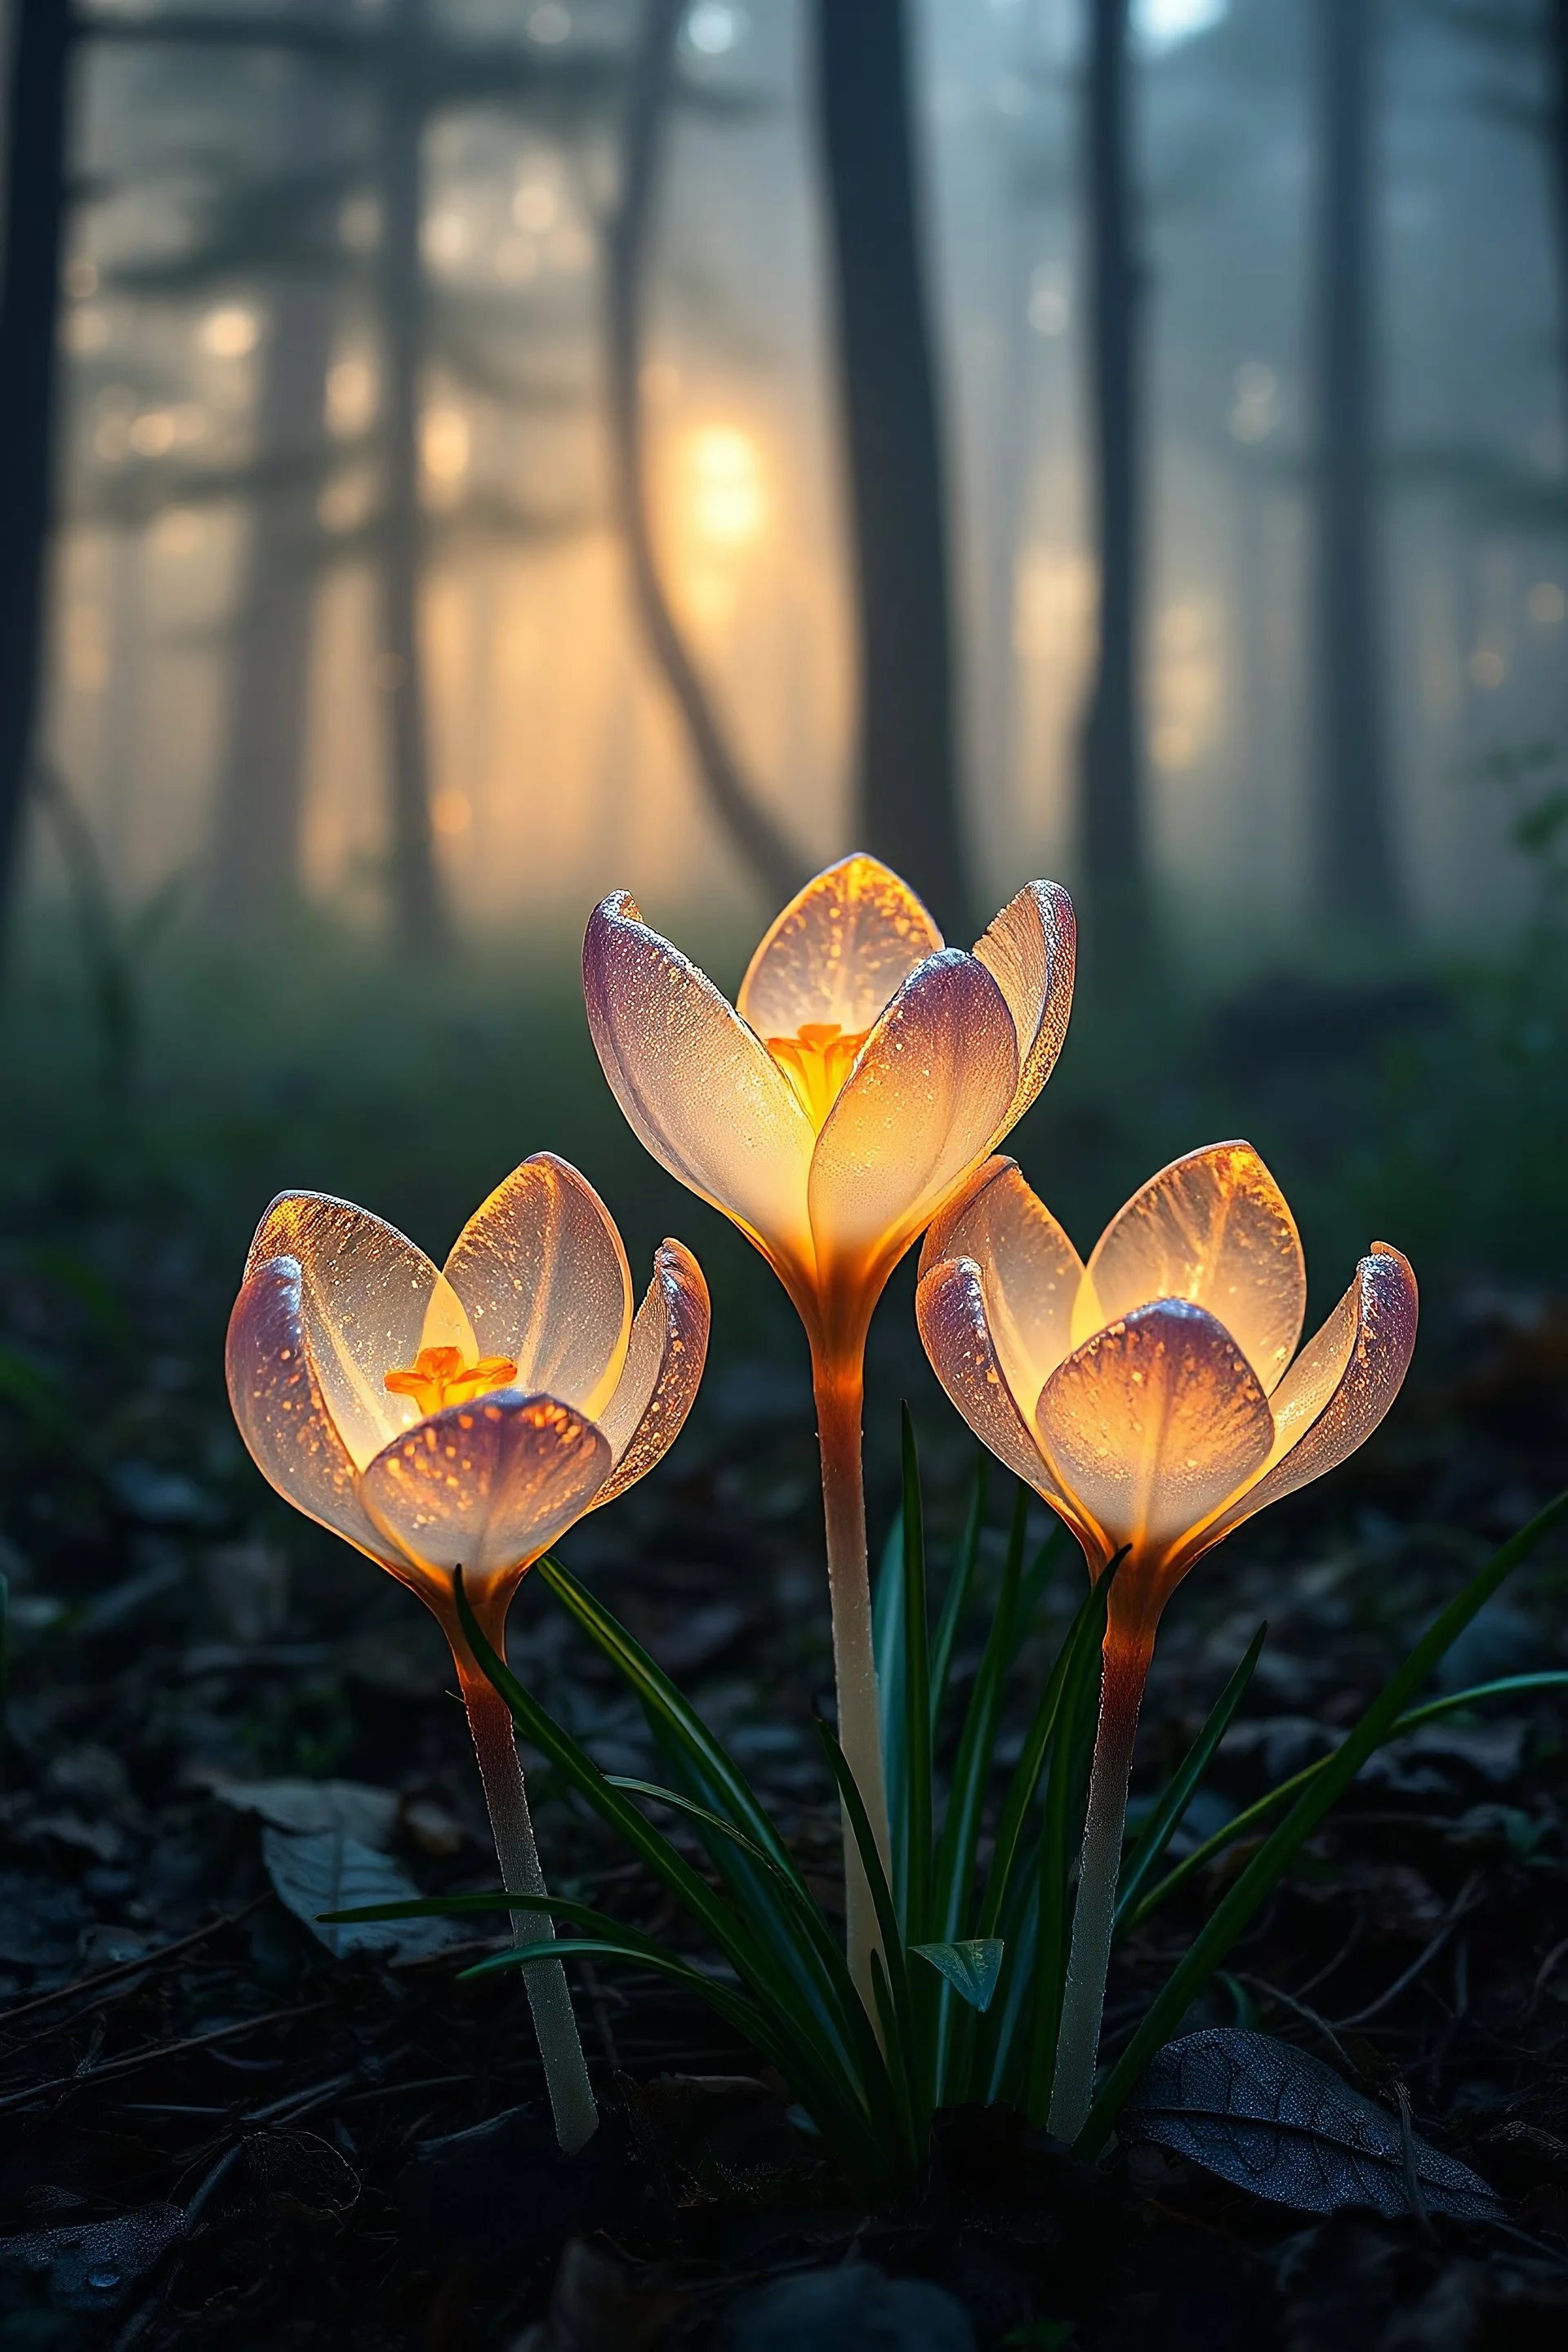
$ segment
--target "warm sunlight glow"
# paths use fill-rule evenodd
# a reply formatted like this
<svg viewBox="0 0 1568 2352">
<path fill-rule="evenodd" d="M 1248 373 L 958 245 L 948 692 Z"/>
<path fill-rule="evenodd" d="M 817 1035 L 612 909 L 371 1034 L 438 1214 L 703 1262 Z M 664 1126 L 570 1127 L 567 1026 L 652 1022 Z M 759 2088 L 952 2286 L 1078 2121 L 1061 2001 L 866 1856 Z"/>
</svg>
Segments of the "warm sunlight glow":
<svg viewBox="0 0 1568 2352">
<path fill-rule="evenodd" d="M 201 346 L 211 355 L 225 359 L 244 357 L 255 349 L 259 336 L 259 324 L 255 313 L 242 306 L 226 306 L 214 310 L 204 320 L 200 331 Z"/>
<path fill-rule="evenodd" d="M 452 483 L 461 479 L 468 468 L 470 446 L 469 426 L 463 412 L 449 408 L 435 408 L 425 413 L 421 427 L 421 457 L 426 472 L 437 482 Z"/>
<path fill-rule="evenodd" d="M 435 796 L 432 804 L 432 824 L 437 835 L 447 837 L 459 836 L 469 829 L 472 818 L 471 803 L 467 794 L 455 787 L 441 789 Z"/>
<path fill-rule="evenodd" d="M 700 533 L 712 542 L 737 547 L 758 537 L 766 520 L 766 505 L 758 452 L 752 439 L 738 428 L 714 425 L 702 428 L 692 436 L 688 451 L 693 515 Z"/>
</svg>

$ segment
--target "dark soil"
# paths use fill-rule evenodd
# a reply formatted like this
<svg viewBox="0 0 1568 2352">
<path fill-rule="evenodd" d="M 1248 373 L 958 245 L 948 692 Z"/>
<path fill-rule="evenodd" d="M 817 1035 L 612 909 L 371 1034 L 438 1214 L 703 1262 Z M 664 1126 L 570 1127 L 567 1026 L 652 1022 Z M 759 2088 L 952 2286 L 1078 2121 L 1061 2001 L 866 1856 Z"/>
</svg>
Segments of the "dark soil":
<svg viewBox="0 0 1568 2352">
<path fill-rule="evenodd" d="M 910 2211 L 869 2214 L 847 2206 L 826 2151 L 787 2116 L 788 2095 L 704 2008 L 652 1978 L 576 1971 L 578 2006 L 605 2122 L 571 2164 L 553 2149 L 520 1981 L 455 1982 L 459 1965 L 497 1937 L 415 1958 L 333 1955 L 274 1895 L 245 1782 L 348 1781 L 384 1794 L 380 1833 L 392 1859 L 427 1892 L 493 1883 L 477 1778 L 438 1636 L 412 1600 L 359 1559 L 261 1501 L 205 1365 L 130 1346 L 88 1297 L 63 1305 L 45 1263 L 8 1274 L 7 1328 L 74 1331 L 81 1383 L 103 1374 L 99 1416 L 63 1420 L 17 1382 L 5 1407 L 13 1631 L 6 1791 L 0 1802 L 0 2303 L 5 2347 L 486 2347 L 583 2352 L 775 2341 L 729 2305 L 769 2279 L 852 2264 L 937 2283 L 967 2312 L 977 2345 L 1312 2352 L 1561 2345 L 1568 2313 L 1568 1715 L 1552 1697 L 1451 1721 L 1382 1758 L 1352 1790 L 1188 2022 L 1251 2022 L 1314 2052 L 1392 2110 L 1403 2085 L 1421 2135 L 1468 2161 L 1508 2199 L 1508 2227 L 1292 2213 L 1141 2145 L 1091 2171 L 1007 2112 L 943 2116 L 926 2194 Z M 1426 1349 L 1426 1374 L 1364 1456 L 1206 1561 L 1171 1610 L 1152 1689 L 1135 1787 L 1152 1790 L 1264 1616 L 1271 1631 L 1244 1718 L 1215 1765 L 1211 1802 L 1244 1803 L 1342 1730 L 1443 1597 L 1563 1481 L 1568 1318 L 1542 1299 L 1480 1297 Z M 705 1414 L 659 1475 L 564 1549 L 723 1730 L 830 1900 L 838 1833 L 810 1717 L 830 1680 L 808 1425 L 796 1382 L 760 1360 L 714 1368 Z M 637 1712 L 539 1589 L 524 1588 L 511 1622 L 513 1664 L 612 1769 L 652 1767 Z M 541 1771 L 532 1780 L 541 1844 L 552 1881 L 678 1942 L 686 1932 L 652 1883 Z M 1567 1573 L 1561 1554 L 1537 1561 L 1466 1636 L 1459 1680 L 1562 1662 Z M 1215 1898 L 1212 1874 L 1141 1931 L 1112 1972 L 1107 2046 L 1123 2038 Z M 938 1405 L 921 1403 L 937 1518 L 957 1519 L 968 1455 Z M 841 2340 L 933 2345 L 916 2304 Z M 882 1444 L 903 1365 L 874 1386 Z"/>
</svg>

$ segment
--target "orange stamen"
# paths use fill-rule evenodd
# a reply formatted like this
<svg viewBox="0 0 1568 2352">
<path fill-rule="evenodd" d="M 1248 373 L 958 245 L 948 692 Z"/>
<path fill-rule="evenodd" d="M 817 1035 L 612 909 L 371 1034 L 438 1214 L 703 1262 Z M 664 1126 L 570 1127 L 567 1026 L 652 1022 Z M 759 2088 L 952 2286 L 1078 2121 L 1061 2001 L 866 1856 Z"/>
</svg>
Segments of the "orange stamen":
<svg viewBox="0 0 1568 2352">
<path fill-rule="evenodd" d="M 765 1042 L 771 1054 L 786 1074 L 816 1129 L 820 1130 L 869 1031 L 846 1034 L 838 1024 L 806 1024 L 793 1036 L 769 1037 Z"/>
<path fill-rule="evenodd" d="M 517 1363 L 502 1356 L 485 1357 L 471 1365 L 465 1365 L 462 1350 L 453 1345 L 421 1348 L 412 1368 L 389 1370 L 384 1376 L 385 1389 L 392 1393 L 413 1397 L 423 1417 L 452 1405 L 465 1403 L 490 1391 L 506 1386 L 517 1378 Z"/>
</svg>

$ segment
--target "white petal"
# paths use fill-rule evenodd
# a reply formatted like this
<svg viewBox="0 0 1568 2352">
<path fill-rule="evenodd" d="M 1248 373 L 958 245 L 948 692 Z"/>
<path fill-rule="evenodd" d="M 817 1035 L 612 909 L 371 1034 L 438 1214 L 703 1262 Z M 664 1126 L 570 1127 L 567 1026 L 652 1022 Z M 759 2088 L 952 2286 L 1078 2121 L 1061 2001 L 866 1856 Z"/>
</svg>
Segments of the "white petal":
<svg viewBox="0 0 1568 2352">
<path fill-rule="evenodd" d="M 702 972 L 641 921 L 626 893 L 605 898 L 589 920 L 584 949 L 584 992 L 591 1033 L 606 1076 L 627 1119 L 651 1154 L 683 1183 L 728 1214 L 763 1245 L 809 1270 L 812 1265 L 805 1189 L 816 1134 L 784 1071 Z"/>
<path fill-rule="evenodd" d="M 925 907 L 895 873 L 869 856 L 855 854 L 809 881 L 774 922 L 752 958 L 736 1001 L 740 1013 L 760 1037 L 792 1036 L 807 1024 L 834 1024 L 847 1034 L 859 1034 L 870 1027 L 910 972 L 943 942 Z"/>
<path fill-rule="evenodd" d="M 595 1508 L 615 1497 L 649 1471 L 674 1443 L 693 1403 L 702 1376 L 710 1328 L 710 1303 L 706 1283 L 695 1257 L 678 1242 L 667 1239 L 656 1255 L 654 1276 L 637 1317 L 620 1384 L 600 1417 L 599 1424 L 611 1447 L 616 1466 L 595 1499 Z"/>
<path fill-rule="evenodd" d="M 869 1255 L 889 1266 L 972 1165 L 984 1155 L 1016 1087 L 1017 1058 L 1013 1022 L 996 982 L 984 966 L 959 950 L 943 950 L 918 968 L 873 1029 L 823 1127 L 811 1169 L 808 1202 L 819 1266 Z"/>
<path fill-rule="evenodd" d="M 325 1405 L 306 1339 L 301 1311 L 301 1273 L 297 1259 L 282 1256 L 258 1262 L 248 1269 L 229 1320 L 225 1363 L 230 1401 L 242 1438 L 262 1474 L 283 1497 L 308 1517 L 378 1559 L 388 1548 L 359 1502 L 355 1467 Z"/>
<path fill-rule="evenodd" d="M 455 1345 L 472 1361 L 478 1351 L 470 1324 L 456 1295 L 428 1258 L 395 1228 L 352 1203 L 318 1193 L 280 1194 L 265 1214 L 247 1259 L 247 1270 L 275 1256 L 289 1255 L 300 1266 L 302 1318 L 327 1408 L 357 1467 L 362 1467 L 418 1414 L 413 1401 L 384 1390 L 385 1372 L 413 1365 L 421 1346 Z"/>
<path fill-rule="evenodd" d="M 1012 1128 L 1038 1096 L 1060 1053 L 1071 1010 L 1076 955 L 1076 923 L 1069 896 L 1054 882 L 1037 880 L 1028 884 L 1003 908 L 976 944 L 974 953 L 998 981 L 1015 1022 L 1019 1059 L 1019 1078 L 1004 1131 Z"/>
<path fill-rule="evenodd" d="M 964 1256 L 977 1263 L 984 1285 L 988 1322 L 1011 1390 L 1029 1416 L 1047 1379 L 1070 1350 L 1074 1309 L 1084 1275 L 1082 1261 L 1064 1230 L 1029 1187 L 1014 1160 L 998 1156 L 986 1162 L 968 1185 L 939 1212 L 927 1234 L 921 1260 L 922 1274 L 947 1258 Z"/>
<path fill-rule="evenodd" d="M 364 1506 L 387 1538 L 442 1585 L 455 1565 L 479 1583 L 535 1559 L 590 1507 L 611 1466 L 609 1444 L 594 1425 L 558 1400 L 502 1391 L 441 1411 L 398 1437 L 361 1475 Z"/>
<path fill-rule="evenodd" d="M 1225 1142 L 1185 1156 L 1165 1168 L 1136 1193 L 1108 1228 L 1089 1260 L 1088 1272 L 1096 1305 L 1080 1304 L 1076 1337 L 1083 1338 L 1086 1308 L 1098 1322 L 1113 1320 L 1162 1297 L 1184 1300 L 1207 1309 L 1240 1346 L 1267 1392 L 1272 1391 L 1290 1360 L 1300 1337 L 1306 1289 L 1304 1264 L 1297 1229 L 1284 1197 L 1257 1152 L 1246 1142 Z"/>
<path fill-rule="evenodd" d="M 538 1153 L 517 1168 L 470 1218 L 447 1259 L 444 1273 L 469 1315 L 480 1355 L 510 1358 L 517 1366 L 511 1387 L 556 1396 L 595 1422 L 621 1376 L 632 1320 L 632 1283 L 620 1235 L 602 1200 L 577 1171 L 551 1153 Z"/>
</svg>

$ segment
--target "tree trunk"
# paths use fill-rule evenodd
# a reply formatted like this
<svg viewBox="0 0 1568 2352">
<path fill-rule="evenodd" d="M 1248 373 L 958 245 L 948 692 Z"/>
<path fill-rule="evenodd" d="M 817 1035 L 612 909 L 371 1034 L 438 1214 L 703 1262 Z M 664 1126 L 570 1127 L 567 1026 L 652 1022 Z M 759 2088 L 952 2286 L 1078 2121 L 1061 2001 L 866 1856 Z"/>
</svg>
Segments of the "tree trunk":
<svg viewBox="0 0 1568 2352">
<path fill-rule="evenodd" d="M 1543 0 L 1549 85 L 1549 158 L 1556 217 L 1558 273 L 1558 326 L 1563 358 L 1564 394 L 1568 398 L 1568 0 Z"/>
<path fill-rule="evenodd" d="M 943 924 L 958 929 L 972 915 L 968 855 L 961 816 L 945 493 L 934 367 L 923 285 L 910 116 L 910 65 L 904 0 L 816 0 L 816 25 L 819 110 L 826 176 L 839 381 L 858 617 L 860 686 L 856 829 L 858 845 L 887 859 L 926 898 Z"/>
<path fill-rule="evenodd" d="M 710 806 L 735 852 L 772 901 L 788 900 L 806 877 L 805 863 L 759 802 L 702 683 L 665 593 L 653 548 L 641 429 L 640 382 L 648 260 L 663 140 L 672 83 L 675 45 L 688 0 L 645 0 L 630 87 L 618 199 L 606 230 L 605 303 L 610 447 L 617 516 L 629 562 L 634 599 L 643 634 L 677 705 Z"/>
<path fill-rule="evenodd" d="M 14 0 L 6 133 L 6 180 L 0 304 L 0 447 L 5 453 L 6 485 L 4 525 L 0 527 L 0 926 L 5 921 L 16 885 L 30 769 L 42 700 L 45 621 L 53 488 L 57 362 L 57 316 L 66 211 L 69 54 L 72 34 L 68 0 Z"/>
<path fill-rule="evenodd" d="M 395 932 L 401 948 L 416 953 L 440 948 L 447 939 L 447 922 L 436 864 L 429 803 L 426 698 L 418 625 L 424 535 L 420 491 L 420 403 L 423 332 L 423 136 L 426 103 L 421 77 L 424 0 L 395 0 L 386 58 L 380 127 L 380 280 L 383 344 L 382 652 L 377 674 L 386 709 L 390 766 L 389 850 Z"/>
<path fill-rule="evenodd" d="M 320 533 L 315 511 L 324 427 L 326 380 L 339 307 L 337 291 L 326 279 L 289 277 L 277 286 L 264 358 L 257 430 L 257 457 L 264 477 L 253 509 L 232 647 L 225 754 L 219 780 L 211 887 L 213 911 L 227 930 L 251 930 L 289 903 L 299 886 L 316 576 L 311 556 Z M 317 167 L 332 146 L 341 107 L 318 71 L 303 62 L 291 72 L 283 131 L 285 155 L 303 172 Z"/>
<path fill-rule="evenodd" d="M 1322 914 L 1331 919 L 1386 922 L 1395 912 L 1397 896 L 1390 836 L 1380 656 L 1377 380 L 1373 287 L 1374 0 L 1318 0 L 1318 187 L 1316 236 L 1316 561 L 1314 586 L 1316 743 L 1316 876 Z"/>
<path fill-rule="evenodd" d="M 1135 937 L 1148 903 L 1140 688 L 1143 519 L 1141 396 L 1142 275 L 1136 243 L 1131 130 L 1131 79 L 1128 0 L 1091 0 L 1084 112 L 1084 187 L 1089 257 L 1089 425 L 1099 577 L 1098 641 L 1091 686 L 1080 729 L 1079 844 L 1086 898 L 1103 950 L 1114 937 Z"/>
</svg>

